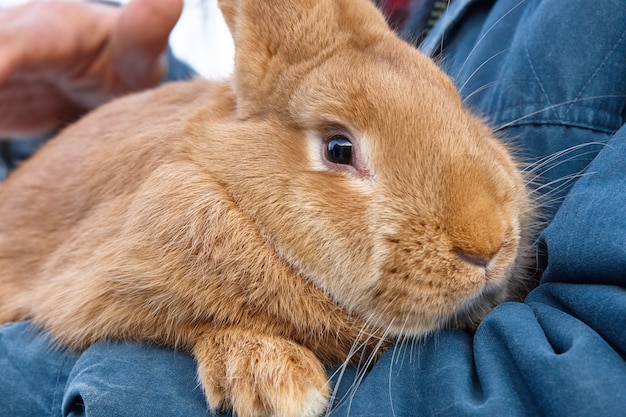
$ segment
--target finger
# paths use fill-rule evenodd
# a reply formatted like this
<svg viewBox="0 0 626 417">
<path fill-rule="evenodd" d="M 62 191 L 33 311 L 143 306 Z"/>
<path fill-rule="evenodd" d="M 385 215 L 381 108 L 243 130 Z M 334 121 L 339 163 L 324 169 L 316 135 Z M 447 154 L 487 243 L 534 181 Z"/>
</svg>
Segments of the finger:
<svg viewBox="0 0 626 417">
<path fill-rule="evenodd" d="M 0 11 L 0 84 L 15 72 L 26 69 L 31 75 L 43 75 L 51 72 L 58 68 L 68 68 L 76 61 L 92 55 L 97 52 L 108 39 L 111 33 L 112 23 L 117 20 L 119 11 L 101 4 L 78 2 L 51 2 L 37 1 Z"/>
<path fill-rule="evenodd" d="M 4 53 L 0 50 L 0 86 L 4 83 L 13 71 L 15 67 L 10 58 L 10 54 Z"/>
<path fill-rule="evenodd" d="M 114 32 L 111 45 L 112 61 L 117 77 L 121 78 L 129 87 L 140 88 L 158 83 L 165 72 L 164 64 L 160 60 L 167 46 L 170 33 L 181 14 L 183 5 L 182 0 L 133 0 L 124 8 Z"/>
<path fill-rule="evenodd" d="M 75 120 L 84 110 L 58 93 L 53 85 L 48 83 L 44 80 L 30 80 L 10 79 L 0 90 L 0 137 L 7 139 L 14 139 L 38 136 L 54 130 Z M 16 105 L 16 103 L 27 103 L 27 105 Z"/>
<path fill-rule="evenodd" d="M 21 64 L 26 58 L 23 49 L 30 41 L 30 33 L 22 29 L 20 22 L 19 7 L 12 9 L 0 11 L 0 85 L 7 81 L 10 76 Z"/>
</svg>

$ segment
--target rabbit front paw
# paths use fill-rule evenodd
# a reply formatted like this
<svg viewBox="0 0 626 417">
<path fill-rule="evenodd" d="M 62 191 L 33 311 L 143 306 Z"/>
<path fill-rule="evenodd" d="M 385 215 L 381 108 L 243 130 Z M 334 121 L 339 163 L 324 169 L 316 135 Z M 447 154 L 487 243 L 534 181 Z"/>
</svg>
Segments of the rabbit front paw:
<svg viewBox="0 0 626 417">
<path fill-rule="evenodd" d="M 323 366 L 311 351 L 289 340 L 237 329 L 211 331 L 201 340 L 196 343 L 193 353 L 198 363 L 198 374 L 210 407 L 214 411 L 232 409 L 238 417 L 316 417 L 322 415 L 328 405 L 329 385 Z"/>
</svg>

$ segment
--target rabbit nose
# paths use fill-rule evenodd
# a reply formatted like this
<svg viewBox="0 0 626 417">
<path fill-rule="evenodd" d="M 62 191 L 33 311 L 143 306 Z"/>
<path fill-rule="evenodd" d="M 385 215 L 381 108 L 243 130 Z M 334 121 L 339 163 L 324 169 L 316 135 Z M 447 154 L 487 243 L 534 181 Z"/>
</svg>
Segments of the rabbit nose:
<svg viewBox="0 0 626 417">
<path fill-rule="evenodd" d="M 476 254 L 469 251 L 458 248 L 454 248 L 455 254 L 463 261 L 471 265 L 476 266 L 482 268 L 486 268 L 491 260 L 492 260 L 494 256 L 485 256 Z"/>
</svg>

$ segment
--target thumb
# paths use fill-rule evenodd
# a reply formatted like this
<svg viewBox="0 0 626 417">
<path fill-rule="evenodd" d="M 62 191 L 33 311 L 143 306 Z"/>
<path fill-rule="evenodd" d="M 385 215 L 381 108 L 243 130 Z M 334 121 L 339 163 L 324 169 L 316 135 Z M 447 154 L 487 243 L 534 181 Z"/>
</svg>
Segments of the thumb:
<svg viewBox="0 0 626 417">
<path fill-rule="evenodd" d="M 167 47 L 169 36 L 181 14 L 184 0 L 132 0 L 124 8 L 115 27 L 111 40 L 111 59 L 115 79 L 122 83 L 122 88 L 139 89 L 155 85 L 159 83 L 165 72 L 165 63 L 163 53 Z"/>
</svg>

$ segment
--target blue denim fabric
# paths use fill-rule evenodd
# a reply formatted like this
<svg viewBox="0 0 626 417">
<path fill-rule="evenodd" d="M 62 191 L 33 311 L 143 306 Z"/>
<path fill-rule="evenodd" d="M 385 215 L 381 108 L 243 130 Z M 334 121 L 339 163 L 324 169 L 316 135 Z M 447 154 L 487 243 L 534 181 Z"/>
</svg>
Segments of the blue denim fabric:
<svg viewBox="0 0 626 417">
<path fill-rule="evenodd" d="M 0 326 L 0 416 L 7 417 L 35 417 L 52 416 L 56 417 L 61 415 L 61 405 L 66 381 L 71 368 L 76 360 L 76 356 L 54 347 L 51 341 L 26 323 L 10 323 Z"/>
<path fill-rule="evenodd" d="M 2 141 L 0 138 L 0 183 L 7 177 L 10 172 L 18 166 L 22 162 L 32 155 L 44 143 L 48 140 L 48 137 L 44 138 L 25 139 L 10 141 Z"/>
<path fill-rule="evenodd" d="M 158 347 L 148 347 L 134 343 L 98 343 L 80 354 L 56 348 L 45 333 L 36 331 L 28 322 L 0 325 L 0 417 L 59 417 L 64 416 L 117 417 L 121 416 L 148 417 L 162 416 L 175 417 L 203 416 L 208 414 L 203 393 L 195 378 L 195 362 L 189 355 Z"/>
<path fill-rule="evenodd" d="M 188 355 L 161 347 L 147 348 L 137 343 L 99 343 L 89 348 L 78 358 L 69 375 L 63 397 L 62 410 L 64 416 L 78 417 L 85 416 L 93 417 L 128 416 L 143 417 L 163 416 L 174 417 L 202 416 L 207 414 L 207 405 L 201 388 L 195 378 L 196 366 L 194 360 Z"/>
<path fill-rule="evenodd" d="M 525 303 L 507 303 L 496 308 L 482 323 L 473 340 L 463 332 L 443 332 L 438 337 L 427 340 L 411 354 L 410 347 L 396 346 L 395 350 L 384 356 L 351 395 L 346 395 L 356 375 L 353 369 L 343 378 L 338 397 L 343 400 L 332 416 L 400 417 L 405 416 L 559 416 L 621 416 L 626 412 L 626 364 L 624 360 L 626 313 L 624 290 L 613 286 L 588 286 L 561 284 L 545 284 L 535 291 Z M 598 304 L 613 312 L 608 318 L 616 321 L 607 326 L 606 317 L 597 316 Z M 622 346 L 621 352 L 615 350 L 615 346 Z"/>
<path fill-rule="evenodd" d="M 176 81 L 188 79 L 198 76 L 198 73 L 188 64 L 177 57 L 174 53 L 171 48 L 167 47 L 166 52 L 167 69 L 162 82 Z"/>
<path fill-rule="evenodd" d="M 512 143 L 525 161 L 532 162 L 567 149 L 562 156 L 529 170 L 534 180 L 542 186 L 547 225 L 537 244 L 546 268 L 541 285 L 522 303 L 507 303 L 490 312 L 473 337 L 461 331 L 445 331 L 425 341 L 394 346 L 365 376 L 350 368 L 334 380 L 338 390 L 332 416 L 582 416 L 626 416 L 626 129 L 624 122 L 626 99 L 626 9 L 619 1 L 545 0 L 457 0 L 422 45 L 422 49 L 438 58 L 454 79 L 471 109 L 487 118 L 505 139 Z M 23 323 L 0 327 L 0 416 L 103 416 L 206 416 L 202 395 L 196 386 L 193 362 L 188 356 L 147 345 L 99 343 L 80 355 L 52 350 L 45 335 Z M 407 27 L 407 37 L 416 37 L 423 28 Z"/>
</svg>

